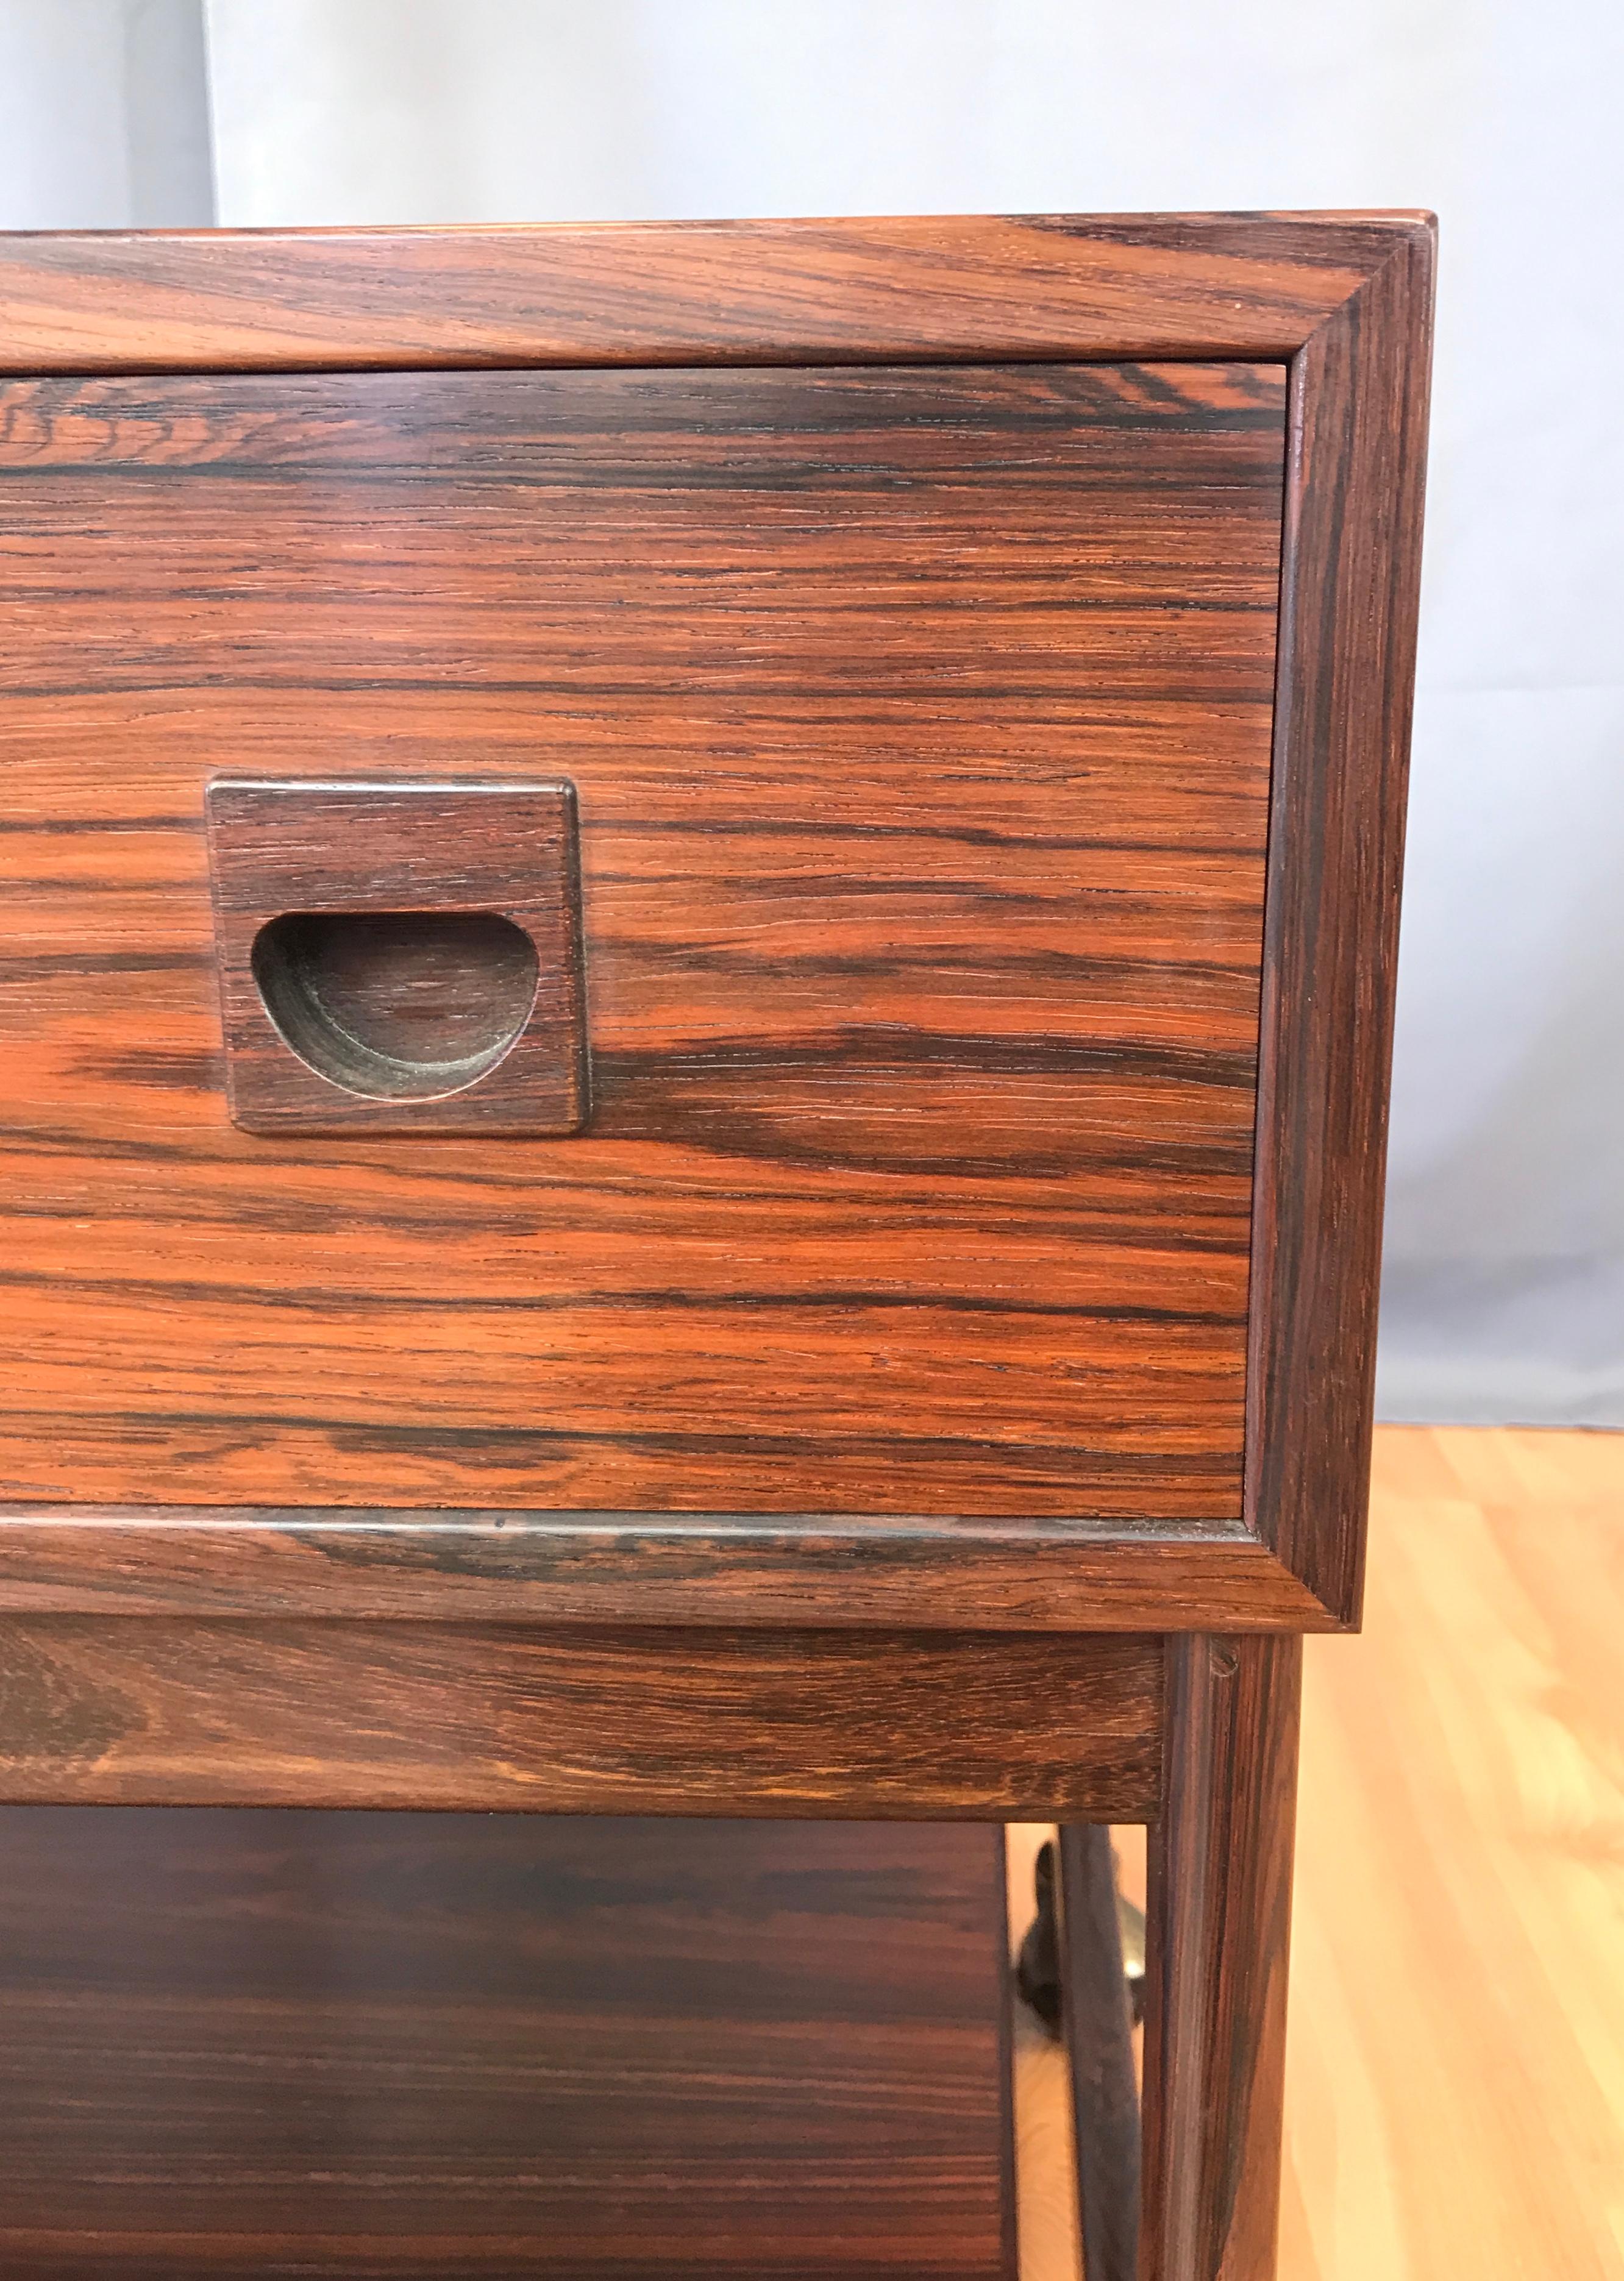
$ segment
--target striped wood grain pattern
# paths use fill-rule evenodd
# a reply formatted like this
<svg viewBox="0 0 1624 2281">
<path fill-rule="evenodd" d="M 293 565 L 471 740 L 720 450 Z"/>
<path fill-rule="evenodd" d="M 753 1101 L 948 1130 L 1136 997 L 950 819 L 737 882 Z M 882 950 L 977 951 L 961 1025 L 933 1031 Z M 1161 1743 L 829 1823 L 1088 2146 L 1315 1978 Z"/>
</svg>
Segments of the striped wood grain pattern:
<svg viewBox="0 0 1624 2281">
<path fill-rule="evenodd" d="M 0 1811 L 0 2108 L 7 2130 L 0 2265 L 10 2281 L 1011 2281 L 997 1830 L 989 1828 L 31 1807 Z"/>
<path fill-rule="evenodd" d="M 831 1621 L 861 1628 L 962 1625 L 968 1609 L 982 1630 L 1149 1630 L 1186 1626 L 1213 1608 L 1243 1606 L 1252 1619 L 1279 1628 L 1328 1628 L 1335 1620 L 1274 1557 L 1240 1528 L 1225 1535 L 1198 1524 L 1144 1533 L 1111 1524 L 780 1515 L 615 1515 L 513 1510 L 132 1507 L 55 1504 L 11 1507 L 0 1513 L 0 1611 L 57 1614 L 236 1615 L 599 1623 L 785 1625 Z"/>
<path fill-rule="evenodd" d="M 15 382 L 0 390 L 0 567 L 4 604 L 0 981 L 6 1057 L 3 1495 L 19 1500 L 1068 1516 L 1238 1527 L 1252 1137 L 1283 441 L 1281 370 L 1194 365 L 948 370 L 357 375 Z M 538 1143 L 252 1140 L 225 1119 L 201 831 L 203 782 L 217 768 L 273 775 L 565 775 L 579 786 L 595 1118 L 583 1139 Z"/>
<path fill-rule="evenodd" d="M 0 1801 L 26 1804 L 371 1806 L 559 1813 L 869 1815 L 893 1819 L 1142 1818 L 1155 1810 L 1161 1790 L 1164 1646 L 1156 1637 L 694 1630 L 119 1618 L 13 1617 L 0 1620 Z"/>
<path fill-rule="evenodd" d="M 454 366 L 853 362 L 1224 357 L 1285 360 L 1426 224 L 1415 213 L 1278 214 L 953 216 L 431 229 L 0 236 L 0 371 L 42 372 Z"/>
<path fill-rule="evenodd" d="M 1388 1106 L 1419 592 L 1435 247 L 1432 231 L 1419 228 L 1293 360 L 1260 1064 L 1245 1512 L 1260 1537 L 1348 1625 L 1359 1618 L 1370 1465 Z"/>
<path fill-rule="evenodd" d="M 1144 2281 L 1273 2281 L 1280 2176 L 1281 2110 L 1303 1642 L 1289 1635 L 1218 1639 L 1188 1635 L 1170 1643 L 1165 1792 L 1160 1815 L 1149 1836 L 1143 2078 L 1143 2202 L 1139 2267 Z"/>
</svg>

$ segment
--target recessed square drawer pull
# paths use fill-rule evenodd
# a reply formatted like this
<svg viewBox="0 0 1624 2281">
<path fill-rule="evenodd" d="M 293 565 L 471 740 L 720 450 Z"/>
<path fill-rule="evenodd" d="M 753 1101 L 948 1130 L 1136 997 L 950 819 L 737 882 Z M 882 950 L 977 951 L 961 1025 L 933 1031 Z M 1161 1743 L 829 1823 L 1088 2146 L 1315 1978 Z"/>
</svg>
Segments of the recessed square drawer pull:
<svg viewBox="0 0 1624 2281">
<path fill-rule="evenodd" d="M 565 1133 L 580 1129 L 586 1114 L 586 1071 L 574 788 L 568 785 L 344 784 L 217 778 L 207 788 L 207 813 L 231 1116 L 248 1131 L 360 1129 L 421 1133 Z"/>
</svg>

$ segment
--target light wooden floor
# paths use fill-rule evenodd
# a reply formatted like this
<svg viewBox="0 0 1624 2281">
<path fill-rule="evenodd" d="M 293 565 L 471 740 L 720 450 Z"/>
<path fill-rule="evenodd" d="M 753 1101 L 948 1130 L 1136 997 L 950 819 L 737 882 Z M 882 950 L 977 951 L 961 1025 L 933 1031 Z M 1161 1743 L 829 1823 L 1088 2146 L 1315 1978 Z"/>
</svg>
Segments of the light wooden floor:
<svg viewBox="0 0 1624 2281">
<path fill-rule="evenodd" d="M 1365 1626 L 1361 1637 L 1308 1643 L 1280 2281 L 1624 2281 L 1624 1434 L 1388 1427 L 1378 1434 Z M 1078 2269 L 1067 2193 L 1063 2070 L 1026 2038 L 1018 2055 L 1025 2281 L 1069 2281 Z"/>
</svg>

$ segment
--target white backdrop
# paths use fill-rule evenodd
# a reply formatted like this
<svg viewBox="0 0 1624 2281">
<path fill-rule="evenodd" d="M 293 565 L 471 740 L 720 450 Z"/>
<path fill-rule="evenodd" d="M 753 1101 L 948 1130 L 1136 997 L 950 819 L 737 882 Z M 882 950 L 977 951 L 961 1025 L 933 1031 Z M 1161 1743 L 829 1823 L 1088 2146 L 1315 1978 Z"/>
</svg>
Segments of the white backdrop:
<svg viewBox="0 0 1624 2281">
<path fill-rule="evenodd" d="M 1296 0 L 1153 0 L 1133 10 L 1086 0 L 205 0 L 219 220 L 238 225 L 873 212 L 1432 205 L 1443 224 L 1435 435 L 1395 1101 L 1380 1401 L 1387 1417 L 1624 1424 L 1624 592 L 1619 568 L 1624 339 L 1615 241 L 1624 208 L 1624 11 L 1604 0 L 1368 0 L 1362 8 L 1303 7 Z M 112 12 L 114 0 L 10 0 L 12 17 Z M 79 220 L 62 190 L 56 207 L 0 220 Z"/>
<path fill-rule="evenodd" d="M 205 226 L 213 218 L 202 0 L 0 0 L 0 228 L 12 229 Z"/>
</svg>

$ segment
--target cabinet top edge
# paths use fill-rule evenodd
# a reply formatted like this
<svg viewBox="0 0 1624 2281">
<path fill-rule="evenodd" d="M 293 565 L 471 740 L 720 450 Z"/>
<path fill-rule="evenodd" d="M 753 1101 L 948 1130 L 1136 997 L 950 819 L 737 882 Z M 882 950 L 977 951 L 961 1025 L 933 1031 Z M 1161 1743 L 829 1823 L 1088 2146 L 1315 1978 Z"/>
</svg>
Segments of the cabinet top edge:
<svg viewBox="0 0 1624 2281">
<path fill-rule="evenodd" d="M 321 241 L 507 241 L 750 235 L 790 238 L 809 233 L 855 236 L 881 229 L 901 239 L 927 239 L 944 232 L 1026 226 L 1110 237 L 1129 232 L 1143 243 L 1177 242 L 1191 233 L 1251 227 L 1260 234 L 1294 226 L 1317 231 L 1385 232 L 1396 238 L 1435 234 L 1438 218 L 1430 208 L 1375 208 L 1068 211 L 708 217 L 695 216 L 655 220 L 617 218 L 498 222 L 323 224 L 159 228 L 119 227 L 0 230 L 0 247 L 9 250 L 33 244 L 102 243 L 206 244 Z"/>
<path fill-rule="evenodd" d="M 0 234 L 0 373 L 27 374 L 323 368 L 916 361 L 1288 358 L 1375 274 L 1408 250 L 1431 247 L 1431 217 L 1411 212 L 967 216 L 244 230 Z"/>
</svg>

